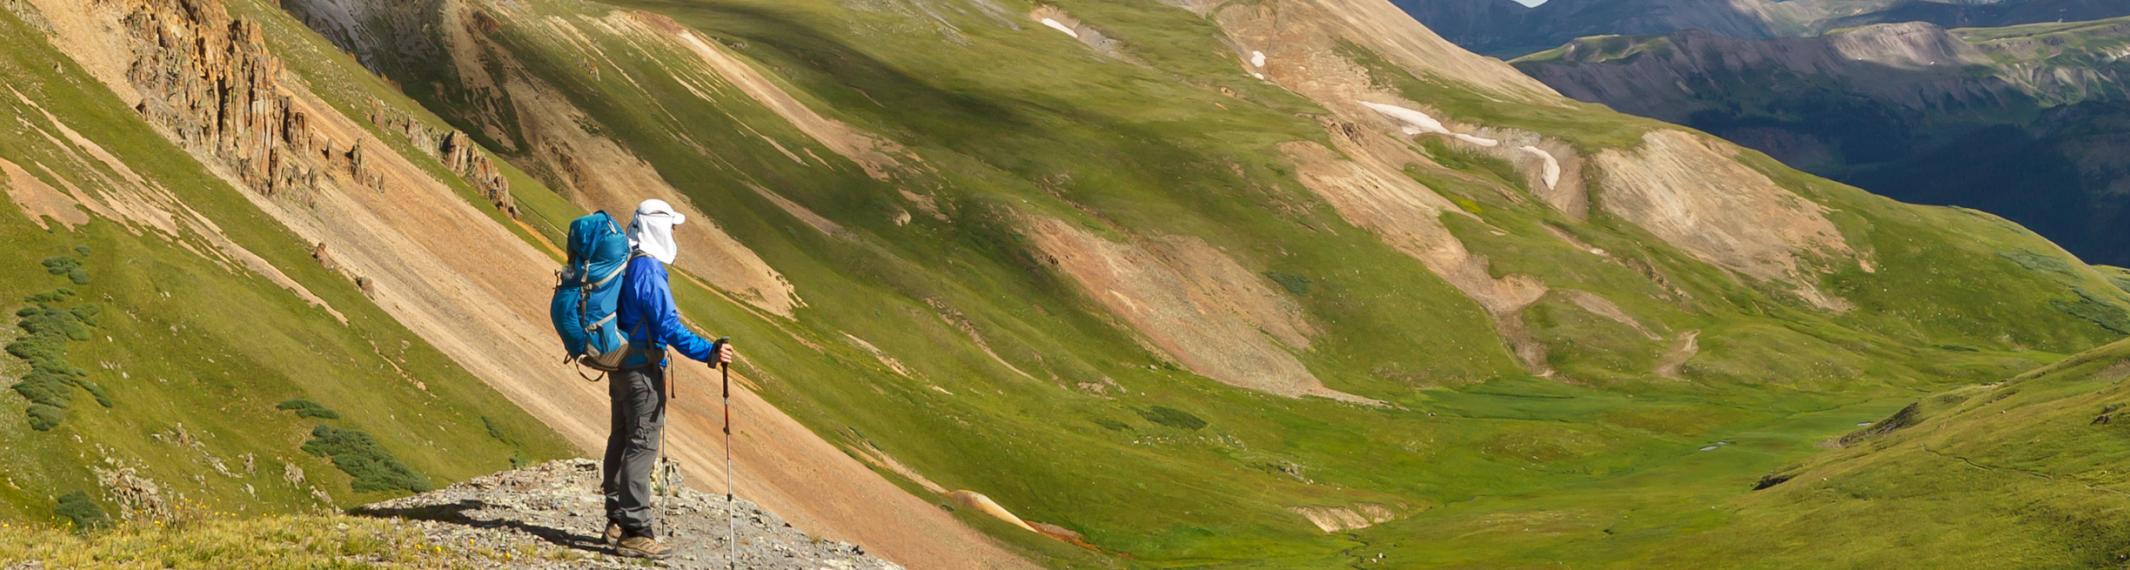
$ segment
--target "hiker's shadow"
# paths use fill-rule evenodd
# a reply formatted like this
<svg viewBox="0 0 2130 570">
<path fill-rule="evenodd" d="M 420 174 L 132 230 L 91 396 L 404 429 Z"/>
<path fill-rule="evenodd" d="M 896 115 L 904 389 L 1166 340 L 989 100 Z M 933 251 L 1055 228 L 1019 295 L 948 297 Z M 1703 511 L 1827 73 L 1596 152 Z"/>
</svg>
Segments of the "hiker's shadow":
<svg viewBox="0 0 2130 570">
<path fill-rule="evenodd" d="M 555 545 L 578 550 L 604 553 L 607 549 L 601 537 L 577 534 L 567 530 L 532 524 L 516 520 L 486 519 L 473 517 L 469 512 L 489 508 L 491 504 L 475 499 L 464 499 L 455 503 L 417 507 L 393 508 L 359 507 L 348 512 L 354 516 L 432 521 L 481 529 L 507 529 L 520 531 Z"/>
</svg>

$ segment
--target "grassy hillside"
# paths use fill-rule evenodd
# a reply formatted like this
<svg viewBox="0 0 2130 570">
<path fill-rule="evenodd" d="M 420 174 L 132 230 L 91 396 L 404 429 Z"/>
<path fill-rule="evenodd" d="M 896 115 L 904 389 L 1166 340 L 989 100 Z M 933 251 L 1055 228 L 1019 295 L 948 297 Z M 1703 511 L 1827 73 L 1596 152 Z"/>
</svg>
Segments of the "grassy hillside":
<svg viewBox="0 0 2130 570">
<path fill-rule="evenodd" d="M 1322 10 L 1374 5 L 1289 1 L 1217 4 L 1204 13 L 1148 2 L 913 2 L 450 1 L 366 5 L 344 20 L 333 3 L 243 1 L 228 8 L 258 25 L 289 76 L 348 118 L 382 105 L 431 127 L 463 129 L 499 158 L 522 218 L 513 221 L 434 160 L 391 142 L 409 161 L 530 244 L 554 239 L 569 216 L 668 191 L 694 212 L 677 295 L 690 320 L 742 340 L 744 379 L 809 430 L 1037 563 L 1058 566 L 1478 566 L 1635 562 L 1748 520 L 1708 506 L 1746 500 L 1755 480 L 1813 457 L 1822 442 L 1933 393 L 2004 378 L 2130 333 L 2130 292 L 2036 235 L 1986 213 L 1898 204 L 1660 124 L 1545 95 L 1508 70 L 1399 31 L 1375 38 L 1344 32 Z M 214 240 L 137 234 L 99 217 L 76 229 L 41 230 L 26 218 L 0 226 L 20 251 L 19 297 L 71 286 L 76 295 L 46 300 L 58 322 L 89 301 L 106 342 L 67 340 L 65 361 L 124 363 L 119 381 L 93 367 L 110 409 L 77 382 L 59 430 L 93 430 L 104 445 L 155 445 L 149 434 L 181 420 L 219 456 L 279 453 L 322 480 L 332 451 L 363 454 L 359 428 L 420 479 L 386 468 L 347 484 L 419 486 L 562 451 L 552 436 L 394 320 L 410 313 L 378 305 L 183 153 L 137 133 L 150 129 L 25 32 L 7 73 L 44 105 L 346 317 L 348 325 L 258 276 L 211 262 Z M 1411 136 L 1355 100 L 1420 106 L 1457 129 L 1514 142 L 1484 146 L 1443 135 Z M 24 431 L 19 439 L 49 446 L 40 480 L 82 480 L 94 445 Z M 943 492 L 981 492 L 1021 518 L 1079 534 L 1080 546 L 989 519 Z M 1713 243 L 1623 204 L 1654 194 L 1705 217 Z M 18 164 L 64 164 L 40 135 L 2 138 L 0 156 Z M 289 511 L 304 495 L 239 502 L 240 479 L 207 479 L 233 510 Z M 25 492 L 20 519 L 46 518 L 67 486 Z M 1553 184 L 1515 145 L 1540 149 L 1569 172 Z M 150 334 L 169 325 L 200 331 L 202 349 Z M 1728 191 L 1765 199 L 1727 210 L 1698 200 Z M 1375 176 L 1370 184 L 1326 187 L 1342 168 Z M 192 456 L 151 448 L 135 460 L 181 464 Z M 72 252 L 91 283 L 73 286 L 69 261 L 43 262 Z M 187 387 L 181 378 L 225 379 L 219 392 Z M 1520 304 L 1501 302 L 1495 290 L 1537 290 Z M 230 309 L 206 315 L 161 293 Z M 162 412 L 132 412 L 138 401 L 174 401 Z M 43 114 L 0 97 L 33 125 Z M 1346 193 L 1388 188 L 1391 201 Z"/>
<path fill-rule="evenodd" d="M 1737 520 L 1732 527 L 1652 555 L 1644 562 L 1671 566 L 1698 559 L 1746 557 L 1758 568 L 1838 565 L 1964 567 L 2100 567 L 2118 564 L 2124 555 L 2124 477 L 2119 466 L 2126 454 L 2117 414 L 2124 409 L 2123 379 L 2130 373 L 2130 345 L 2120 341 L 2002 381 L 1931 395 L 1842 439 L 1839 450 L 1769 471 L 1789 481 L 1714 505 Z M 1795 549 L 1800 542 L 1825 548 Z"/>
<path fill-rule="evenodd" d="M 927 480 L 881 468 L 922 495 L 926 484 L 984 492 L 1022 517 L 1080 531 L 1099 553 L 1073 554 L 1045 538 L 1009 530 L 999 535 L 1056 562 L 1168 564 L 1337 565 L 1382 553 L 1409 564 L 1530 562 L 1659 548 L 1679 535 L 1726 524 L 1699 504 L 1740 496 L 1765 472 L 1813 453 L 1815 444 L 1931 391 L 2002 377 L 2122 335 L 2105 325 L 2125 301 L 2107 281 L 2032 234 L 1982 213 L 1903 206 L 1748 156 L 1747 168 L 1834 212 L 1831 219 L 1871 267 L 1825 260 L 1817 285 L 1856 305 L 1838 313 L 1811 308 L 1780 284 L 1743 281 L 1613 216 L 1578 219 L 1534 201 L 1516 168 L 1486 154 L 1432 141 L 1412 147 L 1438 165 L 1409 172 L 1471 214 L 1442 216 L 1450 231 L 1501 275 L 1524 275 L 1608 299 L 1649 335 L 1557 296 L 1545 296 L 1522 316 L 1558 377 L 1542 379 L 1517 361 L 1482 306 L 1299 187 L 1279 143 L 1326 139 L 1319 103 L 1236 72 L 1214 23 L 1173 7 L 1078 1 L 1053 5 L 1118 42 L 1117 55 L 1087 48 L 1025 17 L 1025 6 L 857 10 L 820 2 L 590 2 L 446 3 L 435 11 L 478 23 L 473 41 L 442 27 L 411 31 L 370 20 L 372 37 L 342 40 L 438 114 L 584 203 L 600 199 L 566 164 L 536 150 L 561 135 L 526 118 L 565 104 L 585 131 L 626 147 L 792 283 L 803 304 L 790 320 L 750 314 L 703 292 L 683 292 L 683 307 L 714 328 L 739 331 L 767 394 L 789 413 L 861 457 L 883 452 Z M 1147 345 L 1030 238 L 1027 217 L 1057 217 L 1113 242 L 1184 236 L 1212 244 L 1297 304 L 1315 333 L 1296 357 L 1330 388 L 1390 403 L 1383 409 L 1267 396 L 1214 383 Z M 1465 121 L 1545 133 L 1588 153 L 1634 148 L 1657 124 L 1579 106 L 1489 97 L 1454 78 L 1411 73 L 1357 45 L 1348 53 L 1381 87 Z M 625 10 L 661 15 L 744 60 L 802 106 L 905 151 L 882 177 L 765 105 L 662 29 Z M 1397 519 L 1362 530 L 1327 533 L 1308 523 L 1304 510 L 1385 506 Z M 396 56 L 381 45 L 425 45 L 482 66 Z M 1654 373 L 1691 330 L 1696 348 L 1674 381 Z M 1621 524 L 1638 530 L 1618 539 L 1599 531 Z M 545 89 L 490 89 L 516 81 Z"/>
<path fill-rule="evenodd" d="M 79 493 L 72 512 L 148 521 L 229 513 L 277 513 L 351 505 L 509 467 L 517 462 L 572 454 L 552 432 L 414 336 L 365 298 L 354 282 L 313 259 L 311 248 L 259 212 L 190 155 L 157 137 L 130 109 L 43 41 L 44 36 L 14 13 L 0 13 L 0 74 L 12 91 L 0 103 L 10 126 L 0 142 L 10 207 L 0 208 L 0 297 L 10 317 L 0 375 L 13 389 L 0 394 L 0 439 L 10 451 L 0 463 L 0 518 L 31 525 L 70 525 L 60 498 Z M 379 468 L 400 474 L 374 483 Z"/>
</svg>

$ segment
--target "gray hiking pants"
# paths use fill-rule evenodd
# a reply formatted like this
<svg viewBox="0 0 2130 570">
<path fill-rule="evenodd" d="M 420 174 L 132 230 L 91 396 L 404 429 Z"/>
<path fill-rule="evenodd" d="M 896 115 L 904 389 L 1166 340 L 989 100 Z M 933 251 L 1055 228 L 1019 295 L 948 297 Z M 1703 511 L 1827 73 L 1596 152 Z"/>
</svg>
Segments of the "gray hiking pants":
<svg viewBox="0 0 2130 570">
<path fill-rule="evenodd" d="M 651 478 L 660 455 L 661 433 L 664 426 L 667 396 L 662 370 L 655 366 L 616 372 L 610 375 L 609 388 L 611 407 L 610 433 L 604 455 L 602 487 L 607 519 L 619 523 L 628 536 L 652 536 L 653 519 Z"/>
</svg>

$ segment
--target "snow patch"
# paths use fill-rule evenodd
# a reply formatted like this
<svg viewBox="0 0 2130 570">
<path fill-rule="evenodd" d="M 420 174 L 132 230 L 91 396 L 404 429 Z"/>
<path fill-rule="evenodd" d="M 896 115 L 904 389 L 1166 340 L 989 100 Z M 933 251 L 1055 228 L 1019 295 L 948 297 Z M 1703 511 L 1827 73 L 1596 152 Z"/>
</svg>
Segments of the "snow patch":
<svg viewBox="0 0 2130 570">
<path fill-rule="evenodd" d="M 1456 133 L 1452 135 L 1456 139 L 1475 145 L 1485 147 L 1494 147 L 1499 145 L 1500 141 L 1493 139 L 1462 133 Z"/>
<path fill-rule="evenodd" d="M 1267 62 L 1267 56 L 1261 51 L 1252 51 L 1251 61 L 1252 65 L 1257 68 L 1264 68 Z"/>
<path fill-rule="evenodd" d="M 1560 164 L 1556 158 L 1548 152 L 1535 146 L 1525 145 L 1520 150 L 1535 155 L 1543 162 L 1542 171 L 1542 178 L 1548 189 L 1556 188 L 1562 172 Z"/>
<path fill-rule="evenodd" d="M 1048 27 L 1052 28 L 1076 39 L 1080 37 L 1079 33 L 1071 27 L 1064 24 L 1053 18 L 1043 18 L 1039 22 Z"/>
<path fill-rule="evenodd" d="M 1441 122 L 1422 112 L 1407 107 L 1363 101 L 1362 105 L 1367 107 L 1403 124 L 1402 131 L 1407 135 L 1433 134 L 1446 135 L 1466 143 L 1482 147 L 1495 147 L 1500 145 L 1502 141 L 1465 133 L 1457 133 L 1450 130 Z"/>
<path fill-rule="evenodd" d="M 1369 102 L 1362 102 L 1361 104 L 1386 116 L 1403 123 L 1403 132 L 1408 135 L 1429 134 L 1452 134 L 1449 130 L 1440 122 L 1428 115 L 1419 111 L 1399 106 Z"/>
</svg>

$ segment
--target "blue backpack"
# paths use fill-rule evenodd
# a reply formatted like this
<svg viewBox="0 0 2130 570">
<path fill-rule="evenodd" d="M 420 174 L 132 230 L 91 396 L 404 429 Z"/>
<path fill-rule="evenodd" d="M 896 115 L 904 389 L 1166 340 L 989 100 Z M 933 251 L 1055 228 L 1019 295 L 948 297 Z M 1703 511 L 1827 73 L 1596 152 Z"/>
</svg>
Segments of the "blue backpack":
<svg viewBox="0 0 2130 570">
<path fill-rule="evenodd" d="M 566 245 L 567 262 L 560 273 L 551 304 L 551 317 L 568 355 L 564 362 L 574 361 L 584 366 L 607 372 L 618 371 L 624 358 L 631 352 L 628 340 L 618 329 L 616 311 L 624 273 L 634 255 L 628 239 L 614 218 L 602 210 L 579 218 L 571 222 Z"/>
</svg>

